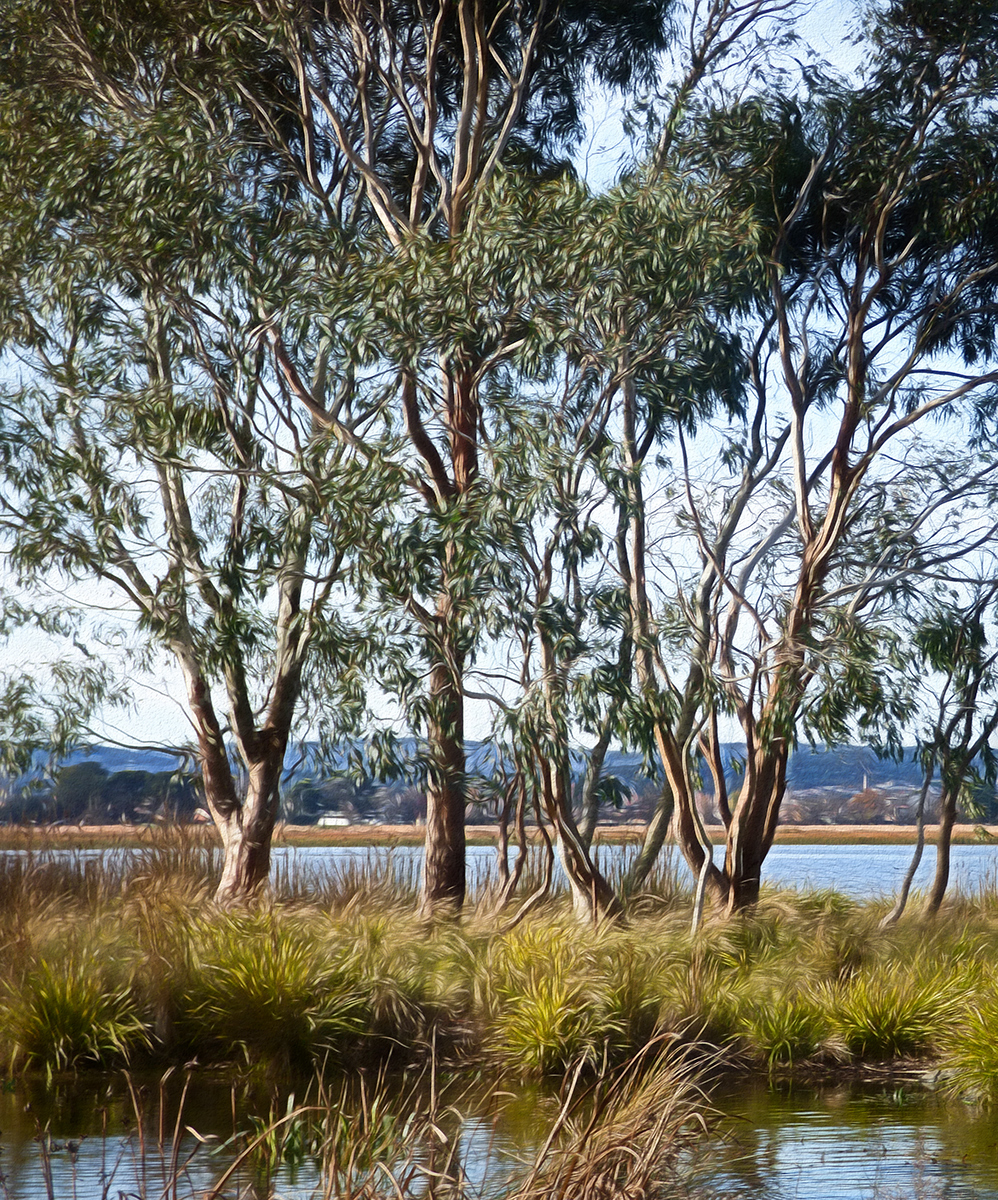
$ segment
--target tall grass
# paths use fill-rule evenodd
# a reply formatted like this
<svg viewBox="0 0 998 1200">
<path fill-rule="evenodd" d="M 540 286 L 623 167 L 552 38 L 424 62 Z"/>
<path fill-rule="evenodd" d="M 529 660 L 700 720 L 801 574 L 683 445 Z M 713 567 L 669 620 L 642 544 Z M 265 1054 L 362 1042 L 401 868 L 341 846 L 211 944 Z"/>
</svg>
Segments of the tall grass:
<svg viewBox="0 0 998 1200">
<path fill-rule="evenodd" d="M 394 873 L 389 857 L 318 877 L 307 887 L 291 876 L 277 880 L 268 901 L 249 914 L 218 913 L 209 903 L 217 856 L 206 842 L 160 839 L 132 856 L 0 855 L 0 1060 L 17 1069 L 49 1071 L 187 1061 L 296 1067 L 325 1062 L 370 1063 L 469 1059 L 518 1074 L 559 1074 L 580 1061 L 594 1077 L 666 1034 L 681 1043 L 711 1043 L 744 1067 L 768 1071 L 913 1058 L 943 1067 L 955 1087 L 998 1098 L 998 1060 L 988 1041 L 998 1015 L 998 907 L 984 895 L 960 899 L 929 926 L 913 921 L 881 931 L 882 904 L 861 905 L 831 893 L 767 893 L 752 914 L 727 922 L 709 920 L 690 936 L 687 903 L 667 873 L 662 894 L 650 893 L 625 924 L 583 929 L 572 920 L 566 899 L 555 897 L 508 932 L 487 913 L 430 929 L 414 917 L 415 878 L 408 865 Z"/>
<path fill-rule="evenodd" d="M 556 1197 L 602 1200 L 679 1195 L 679 1184 L 710 1123 L 709 1107 L 697 1083 L 698 1067 L 692 1056 L 650 1048 L 622 1068 L 593 1079 L 580 1062 L 568 1072 L 560 1101 L 541 1104 L 516 1159 L 503 1144 L 503 1098 L 487 1098 L 483 1090 L 463 1090 L 431 1068 L 402 1082 L 385 1075 L 357 1076 L 334 1083 L 320 1074 L 301 1079 L 301 1092 L 279 1091 L 255 1114 L 233 1104 L 231 1133 L 226 1134 L 221 1113 L 200 1133 L 191 1125 L 199 1075 L 189 1068 L 178 1097 L 177 1076 L 145 1083 L 126 1075 L 132 1112 L 97 1137 L 65 1142 L 43 1128 L 36 1139 L 38 1183 L 33 1187 L 22 1164 L 13 1185 L 50 1198 L 127 1196 L 137 1200 L 231 1200 L 292 1195 L 315 1200 L 413 1200 L 437 1196 L 440 1200 L 552 1200 Z"/>
</svg>

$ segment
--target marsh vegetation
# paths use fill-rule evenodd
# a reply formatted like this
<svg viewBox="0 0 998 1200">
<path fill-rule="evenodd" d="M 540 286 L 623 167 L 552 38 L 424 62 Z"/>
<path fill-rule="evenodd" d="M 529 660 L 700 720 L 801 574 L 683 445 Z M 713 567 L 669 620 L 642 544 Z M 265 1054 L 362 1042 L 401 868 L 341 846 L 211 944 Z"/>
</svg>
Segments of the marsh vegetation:
<svg viewBox="0 0 998 1200">
<path fill-rule="evenodd" d="M 390 857 L 303 884 L 278 876 L 267 900 L 252 910 L 224 911 L 209 904 L 222 860 L 214 848 L 165 838 L 131 859 L 54 857 L 43 852 L 0 858 L 0 919 L 6 932 L 0 953 L 0 1050 L 9 1075 L 60 1084 L 71 1074 L 124 1070 L 147 1079 L 217 1071 L 241 1078 L 301 1080 L 290 1108 L 257 1114 L 233 1153 L 280 1161 L 300 1143 L 332 1195 L 379 1196 L 389 1176 L 358 1184 L 359 1162 L 372 1163 L 371 1124 L 378 1128 L 384 1166 L 410 1195 L 426 1189 L 426 1131 L 442 1121 L 426 1084 L 403 1114 L 382 1097 L 376 1121 L 360 1113 L 375 1093 L 347 1101 L 343 1080 L 478 1078 L 507 1093 L 541 1080 L 565 1101 L 549 1109 L 536 1164 L 519 1172 L 521 1195 L 644 1195 L 637 1173 L 663 1181 L 711 1124 L 704 1088 L 732 1075 L 925 1079 L 964 1102 L 998 1098 L 998 1057 L 992 1033 L 998 1018 L 998 900 L 989 892 L 956 899 L 928 924 L 915 917 L 882 929 L 887 902 L 857 903 L 834 893 L 767 892 L 752 913 L 689 930 L 690 897 L 667 872 L 635 902 L 628 921 L 580 927 L 567 896 L 556 894 L 510 929 L 507 916 L 491 916 L 487 891 L 463 922 L 427 924 L 415 916 L 416 875 L 393 869 Z"/>
</svg>

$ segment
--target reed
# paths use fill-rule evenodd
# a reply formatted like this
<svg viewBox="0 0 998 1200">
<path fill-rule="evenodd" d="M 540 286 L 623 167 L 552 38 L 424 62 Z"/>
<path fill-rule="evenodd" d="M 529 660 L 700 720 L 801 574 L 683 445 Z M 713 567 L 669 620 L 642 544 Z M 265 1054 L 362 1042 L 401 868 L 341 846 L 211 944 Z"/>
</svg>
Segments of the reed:
<svg viewBox="0 0 998 1200">
<path fill-rule="evenodd" d="M 179 1061 L 306 1066 L 327 1060 L 363 1063 L 475 1059 L 495 1071 L 540 1075 L 561 1072 L 582 1061 L 593 1075 L 625 1061 L 661 1035 L 722 1047 L 730 1060 L 767 1072 L 807 1064 L 918 1058 L 948 1070 L 977 1094 L 988 1092 L 998 1071 L 984 1045 L 997 991 L 991 964 L 998 961 L 998 909 L 978 896 L 959 898 L 931 924 L 912 919 L 885 931 L 878 928 L 884 905 L 861 905 L 830 893 L 767 892 L 753 913 L 728 921 L 709 917 L 694 937 L 689 932 L 688 899 L 669 890 L 638 905 L 626 923 L 584 929 L 572 920 L 565 898 L 553 898 L 509 931 L 486 908 L 462 922 L 425 926 L 414 917 L 414 878 L 407 864 L 394 873 L 389 856 L 308 882 L 288 876 L 253 912 L 222 913 L 208 903 L 218 856 L 200 834 L 172 842 L 165 834 L 129 857 L 112 850 L 101 860 L 73 853 L 54 856 L 42 847 L 0 861 L 0 907 L 5 933 L 0 952 L 0 1056 L 15 1069 L 65 1070 L 127 1062 L 171 1063 Z"/>
<path fill-rule="evenodd" d="M 511 1186 L 507 1200 L 631 1200 L 636 1197 L 690 1195 L 682 1182 L 690 1173 L 689 1153 L 709 1131 L 712 1113 L 701 1083 L 706 1067 L 700 1054 L 670 1052 L 669 1039 L 656 1039 L 615 1072 L 603 1072 L 590 1088 L 577 1090 L 582 1075 L 581 1064 L 570 1075 L 566 1095 L 529 1172 Z"/>
<path fill-rule="evenodd" d="M 685 1185 L 692 1161 L 713 1121 L 700 1082 L 700 1056 L 655 1044 L 617 1070 L 593 1078 L 580 1062 L 566 1072 L 560 1103 L 542 1103 L 536 1111 L 528 1162 L 517 1162 L 499 1150 L 502 1098 L 483 1103 L 483 1097 L 443 1076 L 432 1066 L 401 1083 L 389 1074 L 357 1075 L 334 1085 L 320 1073 L 298 1079 L 300 1091 L 280 1092 L 256 1115 L 233 1111 L 231 1133 L 193 1130 L 189 1103 L 198 1086 L 198 1071 L 187 1069 L 179 1096 L 168 1075 L 150 1086 L 126 1075 L 131 1107 L 130 1132 L 87 1139 L 83 1154 L 80 1141 L 65 1142 L 42 1130 L 36 1140 L 38 1187 L 21 1174 L 17 1185 L 55 1200 L 64 1196 L 127 1196 L 137 1200 L 236 1200 L 243 1197 L 292 1195 L 313 1200 L 409 1200 L 435 1196 L 449 1200 L 545 1200 L 570 1196 L 586 1200 L 622 1200 L 626 1197 L 692 1195 Z M 472 1162 L 467 1156 L 469 1131 L 477 1140 Z"/>
</svg>

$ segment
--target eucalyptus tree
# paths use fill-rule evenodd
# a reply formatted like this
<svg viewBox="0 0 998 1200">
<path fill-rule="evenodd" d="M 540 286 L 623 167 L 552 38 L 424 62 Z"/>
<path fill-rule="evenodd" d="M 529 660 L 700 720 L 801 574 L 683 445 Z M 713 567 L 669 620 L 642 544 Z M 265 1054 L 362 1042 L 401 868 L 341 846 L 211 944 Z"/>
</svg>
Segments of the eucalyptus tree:
<svg viewBox="0 0 998 1200">
<path fill-rule="evenodd" d="M 592 195 L 568 173 L 542 184 L 505 173 L 482 201 L 462 264 L 473 272 L 485 260 L 491 280 L 508 281 L 521 343 L 488 379 L 493 426 L 481 456 L 488 465 L 479 484 L 476 530 L 494 550 L 491 562 L 472 577 L 480 623 L 491 653 L 467 672 L 467 687 L 498 710 L 497 761 L 508 769 L 510 788 L 533 813 L 558 853 L 579 914 L 595 919 L 619 907 L 590 855 L 587 829 L 578 827 L 573 810 L 571 739 L 581 731 L 597 739 L 588 761 L 587 790 L 596 791 L 607 744 L 637 709 L 630 699 L 631 656 L 626 599 L 610 566 L 616 555 L 612 509 L 621 488 L 617 444 L 617 399 L 623 379 L 668 399 L 670 419 L 693 422 L 718 401 L 718 387 L 709 388 L 704 362 L 717 359 L 717 314 L 748 293 L 761 268 L 756 215 L 750 206 L 734 205 L 725 180 L 702 172 L 694 183 L 679 169 L 632 177 L 601 195 Z M 440 290 L 461 295 L 456 267 L 449 263 Z M 540 264 L 532 263 L 537 245 L 547 247 Z"/>
<path fill-rule="evenodd" d="M 288 206 L 289 181 L 248 122 L 226 108 L 240 67 L 203 54 L 205 33 L 186 10 L 134 12 L 105 5 L 88 12 L 55 5 L 40 29 L 38 9 L 8 7 L 3 28 L 10 69 L 2 86 L 4 242 L 0 308 L 4 464 L 0 517 L 8 560 L 26 584 L 98 584 L 98 605 L 123 608 L 133 630 L 173 656 L 183 677 L 206 801 L 222 836 L 225 858 L 216 899 L 223 904 L 250 899 L 265 882 L 286 750 L 305 695 L 322 689 L 346 726 L 363 705 L 359 681 L 366 641 L 341 615 L 351 545 L 364 539 L 360 524 L 384 502 L 388 477 L 373 469 L 370 451 L 359 459 L 351 393 L 340 387 L 337 438 L 290 392 L 265 343 L 271 312 L 295 297 L 298 274 L 337 279 L 343 264 L 343 242 L 316 244 Z M 294 336 L 313 346 L 323 336 L 311 319 L 300 319 Z M 116 636 L 111 617 L 89 625 L 89 637 Z M 244 779 L 230 758 L 230 742 L 240 756 Z"/>
<path fill-rule="evenodd" d="M 422 904 L 426 911 L 462 904 L 464 893 L 464 817 L 467 803 L 463 685 L 479 631 L 476 578 L 487 576 L 493 553 L 478 518 L 483 480 L 480 444 L 490 436 L 489 377 L 522 340 L 515 298 L 511 303 L 485 256 L 468 258 L 478 207 L 503 163 L 539 177 L 576 143 L 582 131 L 582 97 L 593 81 L 617 88 L 646 77 L 665 41 L 669 0 L 624 4 L 617 0 L 551 5 L 541 1 L 511 5 L 483 0 L 411 0 L 391 4 L 354 3 L 311 7 L 276 3 L 266 9 L 267 38 L 297 84 L 292 120 L 302 134 L 296 166 L 302 185 L 339 216 L 350 199 L 374 246 L 380 240 L 386 290 L 370 299 L 370 325 L 360 324 L 358 351 L 369 371 L 381 373 L 386 417 L 403 435 L 409 498 L 400 535 L 369 557 L 383 595 L 403 607 L 416 630 L 416 656 L 400 687 L 405 709 L 426 736 L 427 825 Z M 293 388 L 299 386 L 277 314 L 268 332 Z M 435 285 L 452 267 L 454 289 L 442 294 Z M 272 121 L 271 147 L 279 152 L 287 143 Z M 537 267 L 536 261 L 520 263 L 521 280 Z M 269 113 L 256 105 L 261 128 L 268 129 Z M 343 198 L 346 178 L 356 190 Z"/>
<path fill-rule="evenodd" d="M 258 335 L 253 369 L 218 367 L 211 334 L 196 347 L 200 370 L 233 393 L 232 379 L 265 379 L 267 391 L 375 468 L 386 442 L 357 436 L 351 402 L 379 415 L 407 494 L 408 532 L 387 547 L 369 538 L 365 558 L 383 595 L 396 599 L 417 630 L 417 652 L 402 692 L 407 712 L 426 732 L 428 807 L 424 906 L 460 904 L 464 891 L 464 673 L 476 645 L 474 577 L 490 557 L 475 529 L 481 437 L 488 435 L 488 374 L 522 338 L 512 308 L 464 271 L 462 293 L 436 297 L 421 290 L 440 262 L 460 254 L 480 201 L 503 162 L 539 177 L 577 141 L 582 129 L 582 97 L 594 82 L 616 87 L 645 79 L 667 38 L 668 1 L 506 4 L 461 0 L 301 5 L 296 0 L 140 7 L 52 2 L 33 12 L 15 5 L 6 26 L 18 55 L 8 92 L 11 129 L 26 131 L 14 110 L 25 87 L 33 90 L 50 163 L 61 163 L 34 184 L 45 213 L 67 204 L 73 178 L 89 203 L 103 145 L 126 139 L 136 187 L 133 208 L 93 201 L 91 235 L 120 263 L 127 258 L 131 281 L 123 291 L 172 337 L 176 320 L 196 333 L 207 320 L 197 272 L 218 250 L 217 239 L 233 208 L 245 215 L 243 234 L 229 239 L 222 260 L 238 245 L 243 324 Z M 63 99 L 80 145 L 90 140 L 90 160 L 61 156 L 55 111 Z M 329 260 L 347 240 L 353 251 L 339 268 Z M 186 266 L 159 275 L 171 254 Z M 131 237 L 130 221 L 147 224 L 138 242 Z M 156 268 L 136 261 L 150 253 Z"/>
<path fill-rule="evenodd" d="M 944 620 L 919 632 L 918 645 L 930 666 L 941 675 L 938 703 L 939 717 L 935 727 L 941 794 L 934 877 L 926 900 L 926 910 L 931 916 L 939 911 L 949 883 L 952 833 L 960 802 L 973 812 L 975 792 L 982 786 L 994 789 L 998 766 L 990 739 L 998 726 L 998 702 L 995 697 L 998 656 L 987 628 L 994 616 L 994 601 L 998 587 L 993 582 L 979 589 L 970 603 L 940 614 Z"/>
<path fill-rule="evenodd" d="M 762 863 L 773 839 L 786 784 L 787 759 L 803 719 L 818 737 L 842 737 L 853 720 L 871 720 L 884 699 L 876 629 L 894 589 L 951 571 L 990 527 L 986 509 L 995 476 L 991 461 L 967 465 L 968 454 L 950 455 L 950 470 L 925 476 L 913 445 L 918 431 L 946 418 L 963 442 L 974 402 L 987 406 L 997 379 L 994 338 L 996 255 L 993 14 L 947 6 L 932 15 L 901 4 L 871 18 L 870 43 L 876 50 L 858 87 L 814 80 L 807 105 L 752 103 L 742 110 L 743 135 L 731 138 L 739 117 L 728 113 L 708 151 L 735 175 L 746 165 L 768 161 L 773 218 L 769 283 L 747 364 L 750 403 L 717 459 L 718 474 L 702 492 L 697 486 L 694 451 L 684 447 L 675 485 L 684 499 L 679 508 L 700 557 L 699 577 L 675 601 L 684 618 L 673 645 L 666 644 L 664 610 L 650 614 L 648 628 L 667 719 L 661 723 L 663 765 L 676 806 L 678 838 L 689 864 L 722 903 L 735 910 L 756 900 Z M 697 743 L 708 760 L 726 833 L 725 864 L 716 867 L 696 812 L 691 752 Z M 728 796 L 714 715 L 729 712 L 746 742 L 744 775 L 736 795 Z"/>
<path fill-rule="evenodd" d="M 935 871 L 924 908 L 929 916 L 938 912 L 949 884 L 952 834 L 960 802 L 973 811 L 975 793 L 982 787 L 993 790 L 998 773 L 998 761 L 990 742 L 998 723 L 998 650 L 994 648 L 993 625 L 998 587 L 991 561 L 986 581 L 970 581 L 944 595 L 922 598 L 911 635 L 911 656 L 917 691 L 927 694 L 923 702 L 924 717 L 918 738 L 918 751 L 924 777 L 918 808 L 918 842 L 896 903 L 882 924 L 895 924 L 903 912 L 924 845 L 924 809 L 927 793 L 938 774 L 940 792 Z"/>
</svg>

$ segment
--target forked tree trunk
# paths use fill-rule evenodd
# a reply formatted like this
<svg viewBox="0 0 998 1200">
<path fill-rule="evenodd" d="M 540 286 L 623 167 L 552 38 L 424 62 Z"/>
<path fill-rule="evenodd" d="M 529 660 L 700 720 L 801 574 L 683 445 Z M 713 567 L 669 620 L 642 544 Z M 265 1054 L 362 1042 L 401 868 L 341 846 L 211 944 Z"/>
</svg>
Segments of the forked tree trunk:
<svg viewBox="0 0 998 1200">
<path fill-rule="evenodd" d="M 571 826 L 563 825 L 557 830 L 556 843 L 560 863 L 568 881 L 572 898 L 573 912 L 580 921 L 594 925 L 604 920 L 619 917 L 623 908 L 584 846 L 572 821 Z"/>
<path fill-rule="evenodd" d="M 727 833 L 724 874 L 727 889 L 726 906 L 729 913 L 740 911 L 757 903 L 760 891 L 762 866 L 771 847 L 785 790 L 788 753 L 786 741 L 781 741 L 776 748 L 769 747 L 758 750 L 748 765 L 747 776 L 734 809 Z"/>
<path fill-rule="evenodd" d="M 279 805 L 279 790 L 286 746 L 282 743 L 268 748 L 261 760 L 250 767 L 246 794 L 239 809 L 220 824 L 224 850 L 223 868 L 214 899 L 217 904 L 226 908 L 256 899 L 269 881 L 272 839 Z"/>
<path fill-rule="evenodd" d="M 279 805 L 280 783 L 300 676 L 297 658 L 290 669 L 278 673 L 271 699 L 271 722 L 239 741 L 245 758 L 249 760 L 246 795 L 239 794 L 207 682 L 188 640 L 180 637 L 172 645 L 186 678 L 189 705 L 197 737 L 205 801 L 223 845 L 223 868 L 214 899 L 219 906 L 230 907 L 253 902 L 268 883 L 273 833 Z M 281 661 L 288 648 L 282 641 L 278 657 Z"/>
<path fill-rule="evenodd" d="M 571 812 L 570 785 L 561 789 L 560 781 L 551 779 L 545 787 L 549 820 L 553 826 L 558 857 L 570 888 L 574 915 L 588 924 L 596 924 L 605 919 L 618 916 L 622 910 L 620 904 L 606 880 L 594 862 L 590 852 L 582 840 Z M 552 776 L 564 774 L 551 763 L 548 769 Z M 569 781 L 565 770 L 565 782 Z"/>
<path fill-rule="evenodd" d="M 588 848 L 581 836 L 572 813 L 572 788 L 567 729 L 565 724 L 563 699 L 565 682 L 554 648 L 543 627 L 538 626 L 542 666 L 547 737 L 532 749 L 537 766 L 544 812 L 553 830 L 559 859 L 571 891 L 574 913 L 581 920 L 594 925 L 620 914 L 621 906 L 609 885 L 593 861 Z"/>
</svg>

